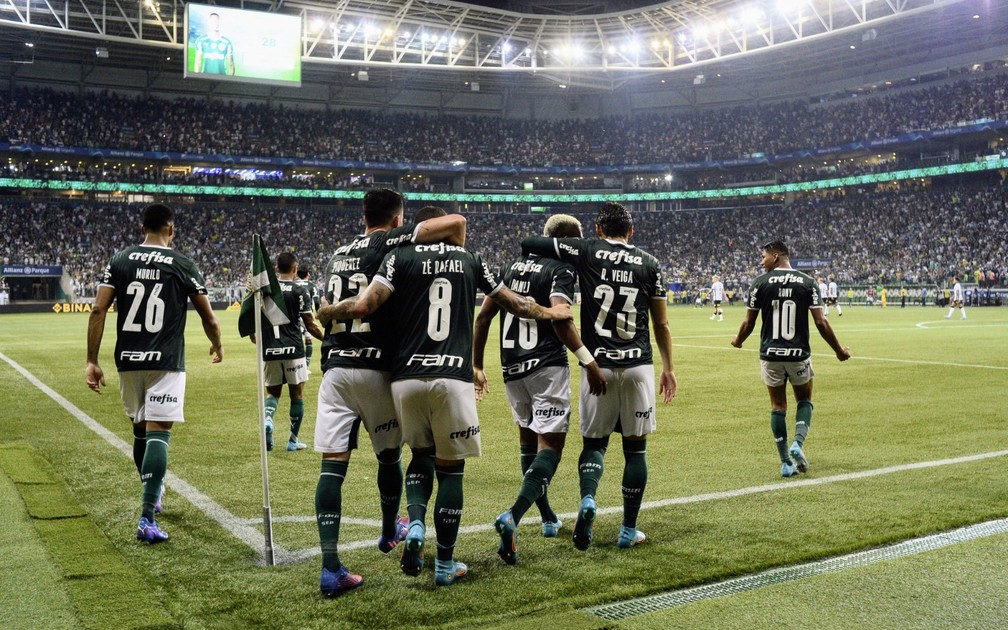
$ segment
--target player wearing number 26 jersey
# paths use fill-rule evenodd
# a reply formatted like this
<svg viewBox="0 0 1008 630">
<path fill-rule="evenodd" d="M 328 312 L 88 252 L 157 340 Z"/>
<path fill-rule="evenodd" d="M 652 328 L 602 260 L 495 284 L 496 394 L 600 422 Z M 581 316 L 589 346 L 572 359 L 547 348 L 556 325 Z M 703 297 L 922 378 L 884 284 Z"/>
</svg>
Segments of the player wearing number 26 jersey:
<svg viewBox="0 0 1008 630">
<path fill-rule="evenodd" d="M 618 540 L 619 547 L 631 547 L 645 540 L 645 535 L 635 528 L 647 477 L 646 438 L 655 428 L 655 382 L 649 322 L 653 320 L 656 340 L 662 359 L 660 388 L 667 404 L 676 393 L 676 383 L 672 365 L 671 338 L 666 316 L 666 292 L 657 259 L 628 243 L 634 229 L 630 214 L 621 204 L 609 202 L 603 205 L 596 220 L 596 239 L 531 237 L 522 242 L 523 252 L 558 258 L 574 265 L 578 273 L 582 298 L 581 309 L 581 335 L 586 346 L 601 367 L 607 383 L 606 393 L 601 396 L 590 396 L 585 370 L 582 370 L 580 401 L 581 429 L 584 445 L 579 461 L 581 504 L 573 534 L 574 545 L 583 551 L 591 544 L 595 513 L 595 500 L 610 434 L 617 431 L 622 434 L 625 459 L 623 482 L 624 521 Z"/>
<path fill-rule="evenodd" d="M 210 350 L 214 364 L 222 359 L 220 328 L 210 305 L 202 277 L 193 262 L 170 247 L 174 237 L 174 213 L 169 207 L 155 203 L 144 210 L 142 228 L 144 243 L 126 248 L 113 256 L 100 283 L 88 324 L 86 382 L 98 394 L 106 382 L 98 358 L 107 312 L 115 299 L 117 308 L 115 360 L 119 373 L 121 399 L 127 415 L 133 423 L 134 442 L 133 447 L 134 462 L 143 482 L 141 517 L 137 529 L 137 539 L 151 544 L 169 539 L 154 520 L 155 511 L 159 511 L 163 480 L 166 473 L 170 432 L 174 423 L 184 421 L 183 409 L 185 390 L 184 339 L 188 301 L 192 302 L 202 321 L 204 331 L 211 344 Z"/>
<path fill-rule="evenodd" d="M 771 429 L 781 461 L 782 476 L 787 477 L 808 471 L 808 464 L 803 447 L 810 426 L 812 411 L 812 382 L 814 374 L 811 363 L 808 320 L 810 313 L 819 332 L 842 362 L 850 357 L 849 351 L 841 345 L 824 314 L 819 288 L 813 278 L 792 268 L 789 262 L 789 250 L 782 241 L 772 241 L 762 247 L 762 266 L 766 272 L 755 280 L 746 298 L 747 314 L 731 344 L 739 349 L 754 329 L 757 313 L 762 317 L 760 353 L 762 378 L 769 391 L 771 403 Z M 789 381 L 792 385 L 797 403 L 795 439 L 789 450 L 787 444 L 787 403 L 786 386 Z"/>
</svg>

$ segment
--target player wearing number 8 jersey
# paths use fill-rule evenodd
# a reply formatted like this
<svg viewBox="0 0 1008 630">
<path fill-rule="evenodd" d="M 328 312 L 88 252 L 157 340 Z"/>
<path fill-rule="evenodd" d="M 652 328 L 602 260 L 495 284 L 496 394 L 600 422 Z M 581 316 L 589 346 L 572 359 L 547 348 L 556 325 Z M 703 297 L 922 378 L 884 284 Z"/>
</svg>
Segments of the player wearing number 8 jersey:
<svg viewBox="0 0 1008 630">
<path fill-rule="evenodd" d="M 183 411 L 185 388 L 184 339 L 188 301 L 192 302 L 201 319 L 214 363 L 221 362 L 222 354 L 219 325 L 210 305 L 200 272 L 192 261 L 171 248 L 174 235 L 174 213 L 169 207 L 155 203 L 144 210 L 142 228 L 144 243 L 117 252 L 111 259 L 100 283 L 88 324 L 86 382 L 91 389 L 99 394 L 106 381 L 98 359 L 107 313 L 115 299 L 117 308 L 115 360 L 119 375 L 121 396 L 125 412 L 133 423 L 133 458 L 143 483 L 141 516 L 137 530 L 137 539 L 150 543 L 162 542 L 169 537 L 155 523 L 154 517 L 167 467 L 168 444 L 173 423 L 184 421 Z"/>
<path fill-rule="evenodd" d="M 632 547 L 646 538 L 636 527 L 647 478 L 646 437 L 655 430 L 655 380 L 649 323 L 653 327 L 662 362 L 659 390 L 667 404 L 675 396 L 677 386 L 672 363 L 672 346 L 666 311 L 666 291 L 657 259 L 628 243 L 634 231 L 631 215 L 621 204 L 609 202 L 603 205 L 596 220 L 596 239 L 531 237 L 522 241 L 523 252 L 558 258 L 573 264 L 578 273 L 582 298 L 581 311 L 581 338 L 601 368 L 607 382 L 606 395 L 592 397 L 586 375 L 582 369 L 579 410 L 584 447 L 579 458 L 581 504 L 573 534 L 574 545 L 584 551 L 591 543 L 596 509 L 595 496 L 602 475 L 604 458 L 612 432 L 621 432 L 625 459 L 622 487 L 624 509 L 623 524 L 617 542 L 620 547 Z"/>
<path fill-rule="evenodd" d="M 401 461 L 402 429 L 392 401 L 390 382 L 391 357 L 394 351 L 393 312 L 386 308 L 357 319 L 330 320 L 325 317 L 339 300 L 355 296 L 369 284 L 386 254 L 404 243 L 442 241 L 459 244 L 464 242 L 466 220 L 459 215 L 437 217 L 411 225 L 403 225 L 404 199 L 399 193 L 388 189 L 373 189 L 365 194 L 363 204 L 365 232 L 338 248 L 326 266 L 325 305 L 318 310 L 326 330 L 321 352 L 323 379 L 319 389 L 314 449 L 322 454 L 321 470 L 316 490 L 315 505 L 322 552 L 321 592 L 328 597 L 362 585 L 362 576 L 351 573 L 341 563 L 338 552 L 339 533 L 342 507 L 342 485 L 348 469 L 351 451 L 358 447 L 358 431 L 362 424 L 378 461 L 377 481 L 382 515 L 382 532 L 377 544 L 383 553 L 391 551 L 405 537 L 405 525 L 398 517 L 403 485 Z"/>
<path fill-rule="evenodd" d="M 739 349 L 754 329 L 757 313 L 762 318 L 760 356 L 762 379 L 768 390 L 771 403 L 771 428 L 780 458 L 782 476 L 787 477 L 808 471 L 808 463 L 803 448 L 812 417 L 812 383 L 814 374 L 811 363 L 808 318 L 810 313 L 821 336 L 831 346 L 840 362 L 850 358 L 849 350 L 841 345 L 823 312 L 821 297 L 816 282 L 809 276 L 790 267 L 788 249 L 782 241 L 773 241 L 764 245 L 762 251 L 762 265 L 766 272 L 755 280 L 746 299 L 748 310 L 737 334 L 730 343 Z M 787 443 L 787 382 L 792 385 L 797 402 L 795 440 L 789 449 Z"/>
<path fill-rule="evenodd" d="M 463 508 L 463 481 L 465 458 L 480 456 L 480 429 L 473 386 L 472 337 L 476 291 L 482 290 L 506 310 L 520 317 L 539 319 L 571 319 L 569 306 L 543 307 L 506 289 L 480 257 L 459 246 L 440 243 L 432 245 L 401 246 L 386 256 L 376 277 L 361 294 L 320 311 L 321 320 L 367 317 L 385 303 L 399 316 L 396 333 L 398 338 L 392 365 L 392 394 L 405 442 L 411 446 L 412 458 L 406 474 L 407 509 L 410 521 L 400 565 L 405 573 L 416 576 L 422 570 L 426 512 L 436 478 L 439 487 L 433 508 L 437 543 L 435 584 L 448 586 L 468 571 L 465 565 L 454 560 L 454 550 Z"/>
</svg>

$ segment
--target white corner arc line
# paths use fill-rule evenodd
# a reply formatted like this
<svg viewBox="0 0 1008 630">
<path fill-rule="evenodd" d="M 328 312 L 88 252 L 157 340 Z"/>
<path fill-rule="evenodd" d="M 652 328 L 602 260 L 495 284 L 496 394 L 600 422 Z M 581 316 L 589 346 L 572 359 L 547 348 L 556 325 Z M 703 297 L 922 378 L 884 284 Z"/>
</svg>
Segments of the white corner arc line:
<svg viewBox="0 0 1008 630">
<path fill-rule="evenodd" d="M 204 493 L 170 471 L 166 474 L 165 483 L 208 517 L 260 555 L 264 555 L 264 537 L 261 531 L 247 524 Z M 0 358 L 7 363 L 33 385 L 49 397 L 85 426 L 127 457 L 132 458 L 132 446 L 92 418 L 68 400 L 41 381 L 26 369 L 4 354 L 0 353 Z M 290 552 L 285 549 L 274 546 L 274 552 L 278 557 L 290 557 Z"/>
</svg>

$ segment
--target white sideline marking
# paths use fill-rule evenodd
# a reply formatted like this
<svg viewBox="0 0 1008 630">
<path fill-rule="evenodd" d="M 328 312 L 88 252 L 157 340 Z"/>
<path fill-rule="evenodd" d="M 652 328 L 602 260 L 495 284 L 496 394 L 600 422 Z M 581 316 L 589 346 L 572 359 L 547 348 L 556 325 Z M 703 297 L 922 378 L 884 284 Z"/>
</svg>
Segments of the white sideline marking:
<svg viewBox="0 0 1008 630">
<path fill-rule="evenodd" d="M 899 472 L 974 462 L 1008 455 L 1008 449 L 960 457 L 905 464 L 816 478 L 805 478 L 730 490 L 644 502 L 641 506 L 642 510 L 733 498 L 783 489 L 818 485 L 867 478 Z M 165 482 L 211 519 L 263 557 L 263 533 L 254 526 L 260 519 L 239 519 L 202 492 L 169 471 Z M 132 447 L 123 440 L 100 424 L 11 359 L 0 353 L 0 357 L 29 381 L 87 427 L 127 457 L 132 458 Z M 287 550 L 273 544 L 277 564 L 305 561 L 321 554 L 320 546 L 296 551 Z M 345 551 L 375 546 L 377 538 L 340 543 L 340 549 Z M 494 531 L 493 524 L 479 524 L 459 528 L 459 535 Z M 380 520 L 343 517 L 345 523 L 380 527 Z M 307 522 L 315 520 L 315 516 L 296 516 L 275 517 L 272 522 Z M 596 514 L 611 514 L 622 513 L 622 504 L 598 509 Z M 576 518 L 576 511 L 557 515 L 568 522 Z M 539 526 L 538 520 L 529 519 L 519 526 Z M 428 528 L 428 537 L 433 537 L 433 528 Z"/>
<path fill-rule="evenodd" d="M 165 483 L 208 517 L 260 555 L 261 560 L 264 556 L 264 537 L 261 530 L 248 525 L 201 491 L 170 471 L 166 474 Z M 89 416 L 61 395 L 49 387 L 12 359 L 1 353 L 0 358 L 89 429 L 103 439 L 114 448 L 132 460 L 132 446 Z M 274 545 L 275 556 L 278 560 L 290 555 L 290 551 Z"/>
<path fill-rule="evenodd" d="M 975 369 L 1008 370 L 1008 366 L 1001 366 L 981 364 L 972 364 L 923 360 L 915 360 L 880 357 L 869 357 L 855 354 L 851 356 L 850 361 L 860 360 L 869 361 L 897 363 L 919 365 L 931 365 L 947 367 L 958 367 Z M 681 347 L 697 349 L 707 349 L 733 351 L 739 351 L 751 353 L 758 353 L 756 348 L 744 348 L 738 349 L 726 344 L 725 347 L 715 346 L 674 343 L 674 347 Z M 830 353 L 817 353 L 813 352 L 811 356 L 835 359 L 835 355 Z"/>
</svg>

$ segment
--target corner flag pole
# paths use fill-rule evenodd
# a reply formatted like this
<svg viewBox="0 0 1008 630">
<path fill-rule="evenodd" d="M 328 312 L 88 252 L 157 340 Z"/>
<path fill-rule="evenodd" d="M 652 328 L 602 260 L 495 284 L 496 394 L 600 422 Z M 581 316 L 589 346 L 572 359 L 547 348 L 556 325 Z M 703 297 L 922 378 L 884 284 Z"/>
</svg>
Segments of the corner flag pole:
<svg viewBox="0 0 1008 630">
<path fill-rule="evenodd" d="M 265 403 L 264 362 L 262 352 L 262 292 L 257 290 L 254 296 L 255 328 L 258 386 L 259 431 L 263 494 L 263 526 L 265 547 L 264 552 L 266 562 L 268 566 L 275 566 L 275 561 L 269 489 L 269 474 L 265 432 L 266 424 Z"/>
</svg>

